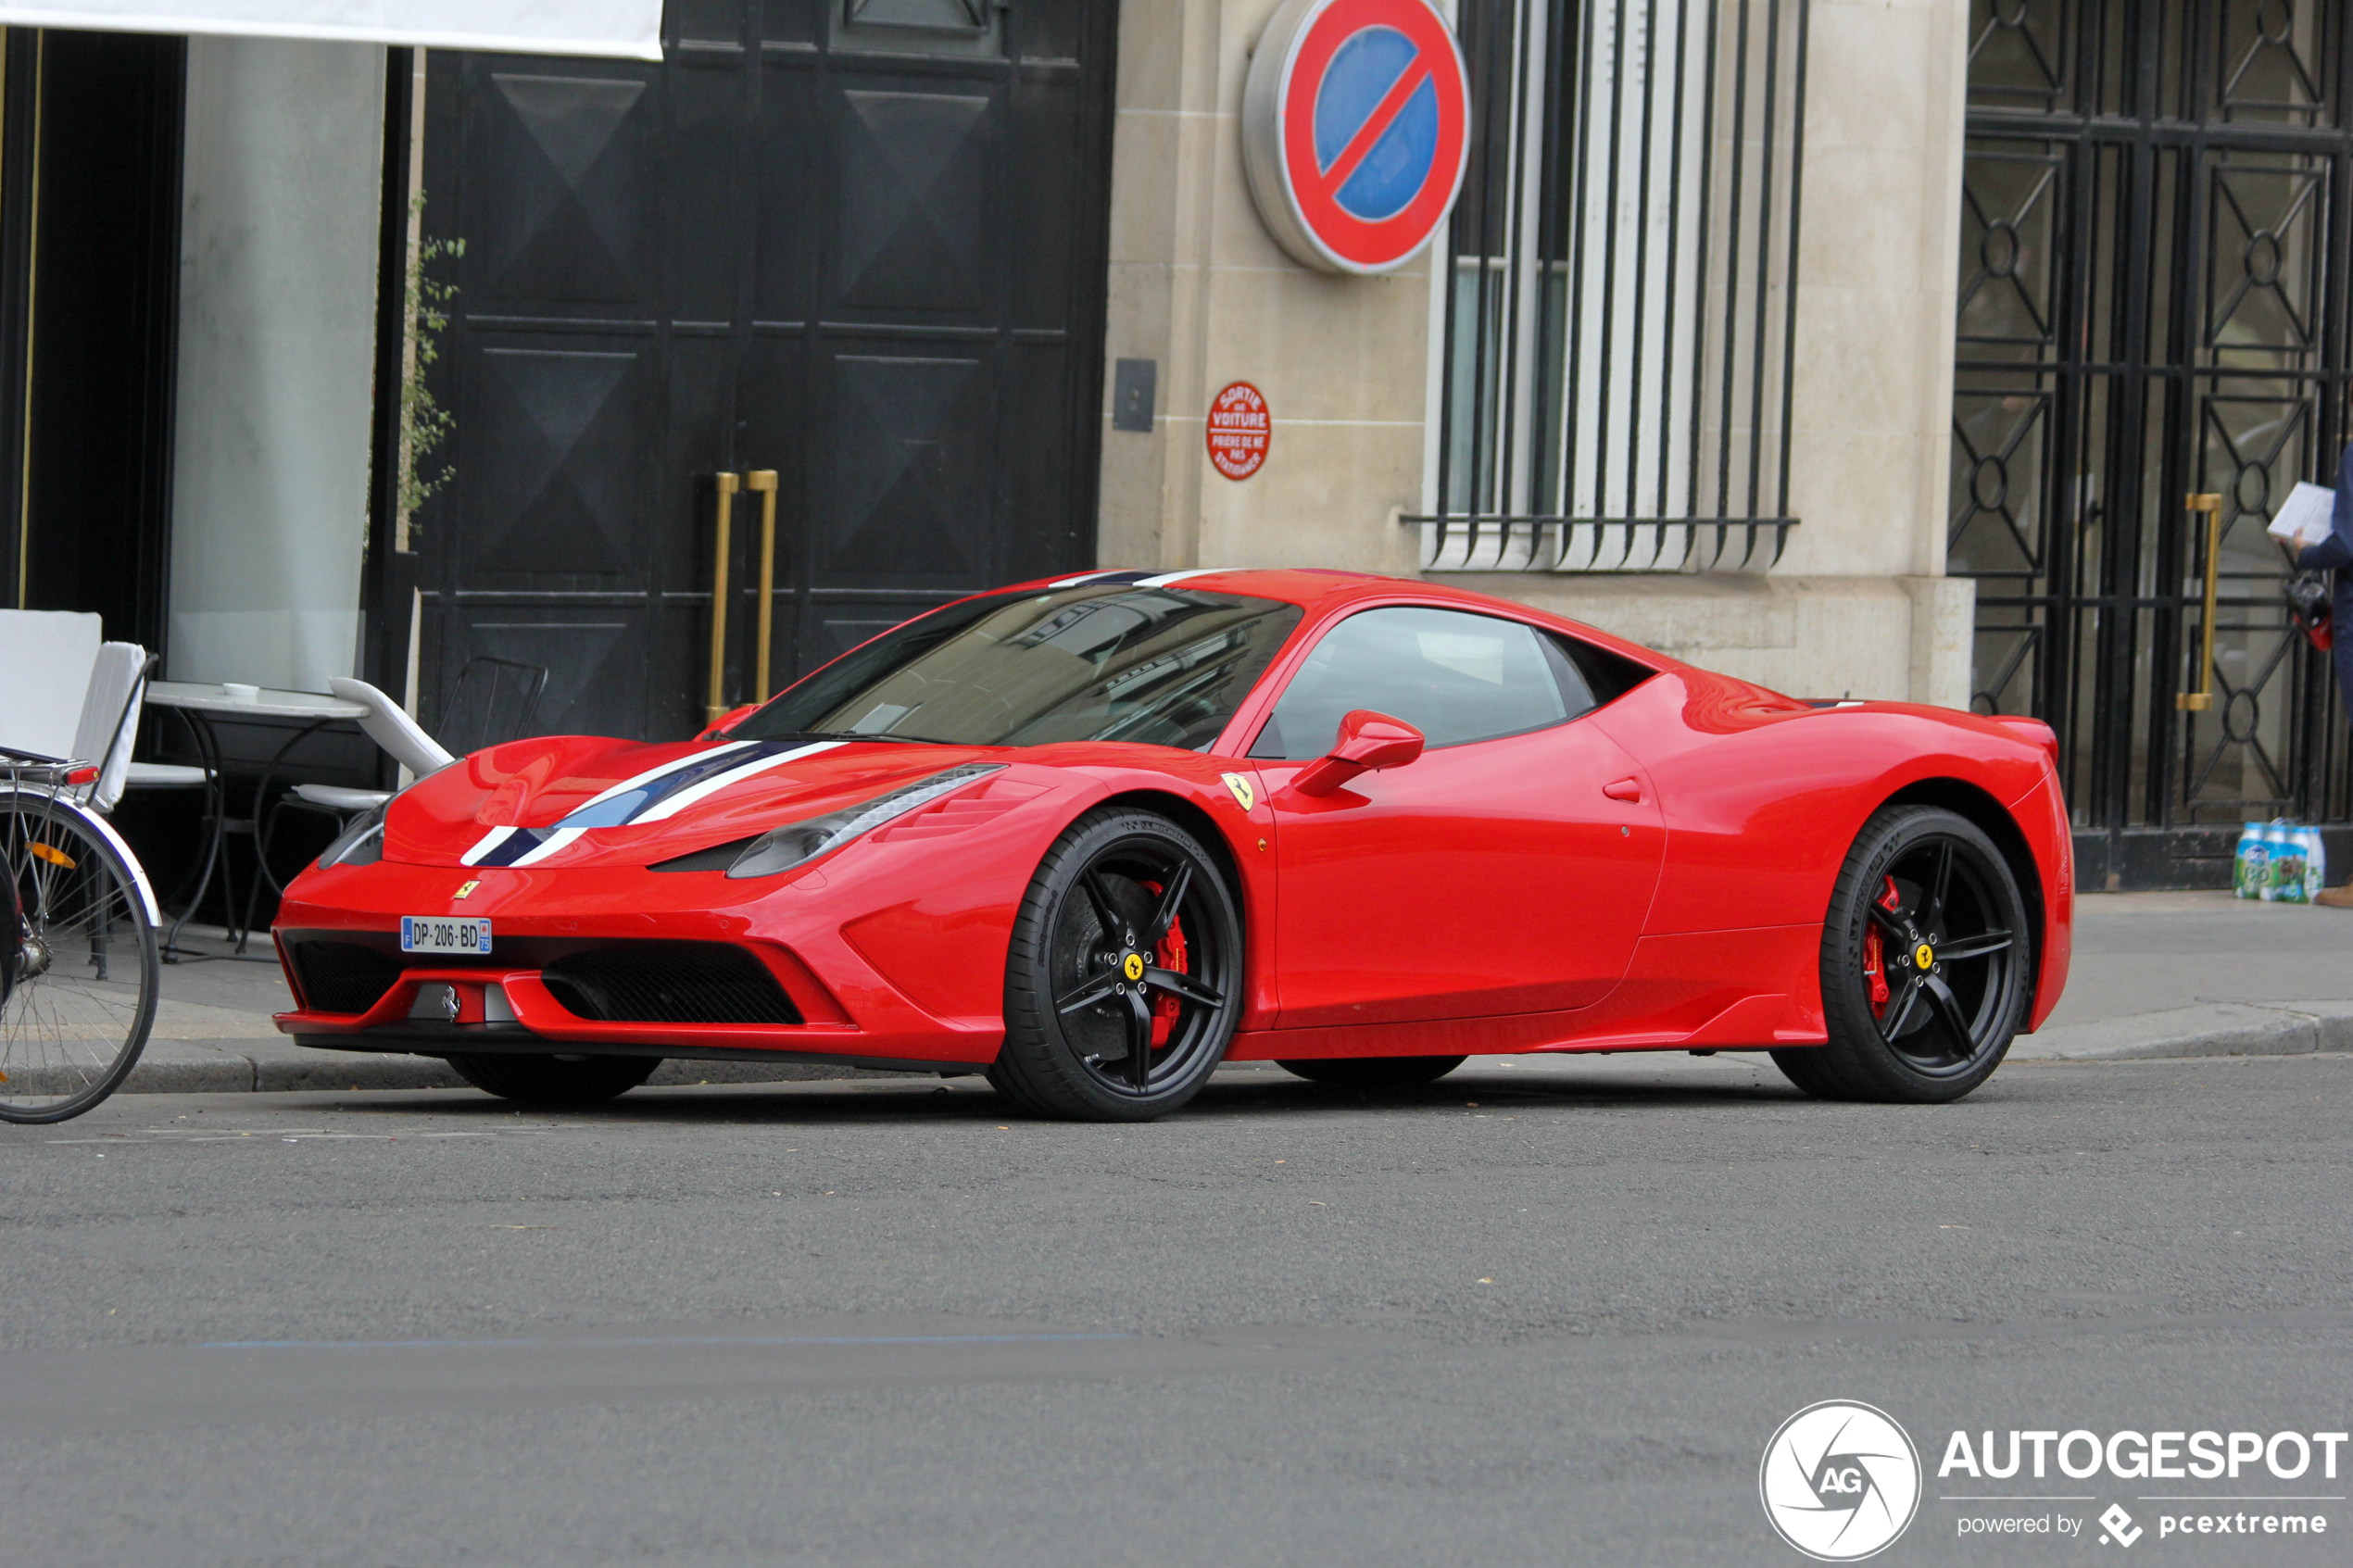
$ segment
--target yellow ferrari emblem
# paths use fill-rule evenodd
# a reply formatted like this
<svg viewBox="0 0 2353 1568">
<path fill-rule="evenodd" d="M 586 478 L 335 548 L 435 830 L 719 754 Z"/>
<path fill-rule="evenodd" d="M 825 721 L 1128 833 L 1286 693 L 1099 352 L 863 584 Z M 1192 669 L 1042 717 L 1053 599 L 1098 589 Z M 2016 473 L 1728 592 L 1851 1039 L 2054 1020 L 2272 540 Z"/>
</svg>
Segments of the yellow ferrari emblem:
<svg viewBox="0 0 2353 1568">
<path fill-rule="evenodd" d="M 1917 947 L 1914 957 L 1917 969 L 1924 971 L 1930 969 L 1935 961 L 1933 950 L 1928 944 L 1922 943 Z"/>
<path fill-rule="evenodd" d="M 1139 953 L 1130 952 L 1124 961 L 1123 972 L 1126 980 L 1130 982 L 1139 982 L 1143 978 L 1146 969 L 1145 960 Z"/>
<path fill-rule="evenodd" d="M 1242 775 L 1233 772 L 1225 772 L 1221 779 L 1244 812 L 1250 812 L 1254 807 L 1254 791 L 1250 781 Z"/>
<path fill-rule="evenodd" d="M 462 900 L 467 898 L 480 886 L 479 879 L 466 881 L 458 888 L 453 896 L 454 899 Z"/>
</svg>

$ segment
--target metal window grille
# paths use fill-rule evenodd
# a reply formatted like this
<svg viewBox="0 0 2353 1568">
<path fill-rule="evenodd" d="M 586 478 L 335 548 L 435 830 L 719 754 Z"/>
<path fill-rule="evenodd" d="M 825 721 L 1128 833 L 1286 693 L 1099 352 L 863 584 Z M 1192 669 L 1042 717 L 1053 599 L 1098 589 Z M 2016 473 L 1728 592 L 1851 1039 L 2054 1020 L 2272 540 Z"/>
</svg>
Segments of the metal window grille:
<svg viewBox="0 0 2353 1568">
<path fill-rule="evenodd" d="M 1764 571 L 1779 558 L 1790 528 L 1788 458 L 1808 0 L 1461 0 L 1457 25 L 1472 69 L 1473 148 L 1445 258 L 1442 348 L 1428 512 L 1403 520 L 1420 530 L 1424 571 Z"/>
</svg>

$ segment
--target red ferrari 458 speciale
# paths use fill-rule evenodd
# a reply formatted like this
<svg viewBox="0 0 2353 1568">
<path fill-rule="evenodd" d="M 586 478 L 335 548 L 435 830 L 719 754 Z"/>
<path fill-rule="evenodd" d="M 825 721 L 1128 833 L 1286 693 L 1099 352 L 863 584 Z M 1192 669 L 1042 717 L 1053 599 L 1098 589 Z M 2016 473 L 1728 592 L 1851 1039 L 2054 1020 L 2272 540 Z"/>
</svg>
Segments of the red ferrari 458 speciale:
<svg viewBox="0 0 2353 1568">
<path fill-rule="evenodd" d="M 1926 1103 L 1968 1094 L 2057 1003 L 2070 963 L 2073 861 L 2052 732 L 2039 722 L 1895 703 L 1798 701 L 1518 605 L 1418 582 L 1327 571 L 1102 571 L 971 596 L 905 622 L 688 743 L 547 736 L 494 746 L 423 778 L 351 828 L 287 890 L 275 933 L 298 1007 L 277 1023 L 308 1047 L 439 1055 L 484 1090 L 543 1103 L 603 1099 L 642 1083 L 661 1059 L 792 1058 L 956 1074 L 982 1072 L 1009 1100 L 1042 1115 L 1150 1119 L 1185 1104 L 1221 1060 L 1271 1059 L 1308 1079 L 1365 1086 L 1423 1084 L 1478 1052 L 1766 1049 L 1793 1082 L 1816 1096 Z"/>
</svg>

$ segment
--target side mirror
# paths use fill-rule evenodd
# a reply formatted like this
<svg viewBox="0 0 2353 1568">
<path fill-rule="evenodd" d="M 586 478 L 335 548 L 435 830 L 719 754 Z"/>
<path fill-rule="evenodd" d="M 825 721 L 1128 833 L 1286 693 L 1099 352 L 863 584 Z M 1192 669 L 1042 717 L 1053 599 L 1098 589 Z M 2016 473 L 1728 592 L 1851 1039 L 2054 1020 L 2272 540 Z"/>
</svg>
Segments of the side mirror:
<svg viewBox="0 0 2353 1568">
<path fill-rule="evenodd" d="M 723 739 L 735 726 L 759 709 L 760 704 L 744 704 L 728 712 L 710 726 L 697 737 L 701 740 Z"/>
<path fill-rule="evenodd" d="M 1362 772 L 1403 766 L 1419 758 L 1425 746 L 1425 737 L 1416 728 L 1402 721 L 1371 710 L 1351 710 L 1342 720 L 1333 750 L 1295 775 L 1290 787 L 1306 796 L 1327 796 Z"/>
</svg>

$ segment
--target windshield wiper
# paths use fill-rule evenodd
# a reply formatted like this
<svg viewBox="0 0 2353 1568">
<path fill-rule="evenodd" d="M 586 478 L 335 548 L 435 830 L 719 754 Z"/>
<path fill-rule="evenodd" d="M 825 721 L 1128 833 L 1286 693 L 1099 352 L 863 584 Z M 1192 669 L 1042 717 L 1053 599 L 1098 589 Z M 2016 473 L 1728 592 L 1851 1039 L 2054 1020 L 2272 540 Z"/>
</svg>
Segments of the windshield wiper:
<svg viewBox="0 0 2353 1568">
<path fill-rule="evenodd" d="M 834 731 L 830 732 L 794 732 L 780 735 L 763 738 L 791 741 L 812 740 L 815 741 L 857 742 L 865 741 L 936 745 L 957 744 L 934 740 L 928 737 L 883 733 Z"/>
</svg>

